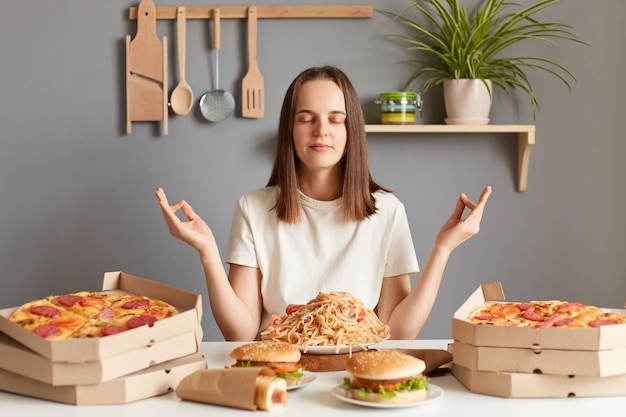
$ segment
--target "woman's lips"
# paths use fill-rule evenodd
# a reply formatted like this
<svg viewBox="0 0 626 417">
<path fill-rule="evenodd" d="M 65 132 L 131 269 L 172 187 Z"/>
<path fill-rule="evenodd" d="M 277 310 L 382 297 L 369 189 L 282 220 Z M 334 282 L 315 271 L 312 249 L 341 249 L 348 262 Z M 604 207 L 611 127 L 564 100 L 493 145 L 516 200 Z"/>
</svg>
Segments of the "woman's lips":
<svg viewBox="0 0 626 417">
<path fill-rule="evenodd" d="M 330 149 L 331 149 L 331 147 L 330 145 L 322 144 L 315 144 L 311 146 L 310 147 L 310 148 L 316 151 L 324 151 Z"/>
</svg>

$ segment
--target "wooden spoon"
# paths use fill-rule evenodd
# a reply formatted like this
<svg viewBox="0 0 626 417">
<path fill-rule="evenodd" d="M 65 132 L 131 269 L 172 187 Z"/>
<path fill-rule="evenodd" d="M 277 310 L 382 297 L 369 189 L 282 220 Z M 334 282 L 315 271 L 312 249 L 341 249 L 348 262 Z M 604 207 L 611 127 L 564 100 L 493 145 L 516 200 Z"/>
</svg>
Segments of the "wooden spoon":
<svg viewBox="0 0 626 417">
<path fill-rule="evenodd" d="M 172 92 L 170 99 L 171 109 L 177 114 L 182 116 L 188 114 L 193 105 L 194 99 L 193 92 L 185 79 L 186 38 L 186 14 L 185 7 L 177 7 L 177 43 L 180 79 L 179 83 Z"/>
</svg>

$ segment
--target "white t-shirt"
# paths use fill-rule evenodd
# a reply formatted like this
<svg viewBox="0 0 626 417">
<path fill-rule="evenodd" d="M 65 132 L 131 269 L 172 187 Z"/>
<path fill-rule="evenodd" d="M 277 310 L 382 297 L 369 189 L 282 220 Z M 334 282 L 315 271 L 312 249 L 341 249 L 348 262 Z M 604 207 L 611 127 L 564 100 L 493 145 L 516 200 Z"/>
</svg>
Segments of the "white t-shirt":
<svg viewBox="0 0 626 417">
<path fill-rule="evenodd" d="M 365 306 L 373 309 L 378 303 L 383 278 L 418 272 L 419 268 L 404 207 L 394 194 L 380 191 L 375 193 L 377 213 L 360 223 L 345 221 L 343 215 L 342 198 L 332 201 L 318 201 L 299 193 L 303 211 L 299 224 L 288 224 L 278 220 L 274 207 L 277 196 L 277 187 L 266 187 L 240 197 L 234 215 L 226 259 L 227 263 L 259 268 L 262 274 L 261 287 L 264 308 L 261 329 L 267 325 L 270 315 L 284 315 L 286 306 L 291 303 L 304 304 L 317 296 L 319 292 L 347 291 L 363 302 Z"/>
</svg>

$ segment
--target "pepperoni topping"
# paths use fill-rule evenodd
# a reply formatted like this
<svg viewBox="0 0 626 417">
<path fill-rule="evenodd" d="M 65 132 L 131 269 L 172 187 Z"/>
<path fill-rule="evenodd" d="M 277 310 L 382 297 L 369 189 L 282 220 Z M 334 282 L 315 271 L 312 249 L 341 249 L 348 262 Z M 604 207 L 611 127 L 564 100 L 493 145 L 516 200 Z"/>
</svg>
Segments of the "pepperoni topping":
<svg viewBox="0 0 626 417">
<path fill-rule="evenodd" d="M 141 316 L 137 317 L 134 317 L 128 320 L 127 325 L 129 329 L 131 329 L 139 327 L 145 325 L 149 325 L 147 326 L 152 327 L 157 320 L 155 317 L 149 316 Z"/>
<path fill-rule="evenodd" d="M 126 331 L 127 329 L 123 327 L 119 326 L 106 326 L 108 327 L 103 327 L 101 330 L 102 336 L 108 336 L 120 333 Z"/>
<path fill-rule="evenodd" d="M 533 324 L 534 327 L 539 327 L 537 328 L 546 327 L 550 327 L 554 325 L 560 318 L 559 316 L 555 315 L 549 317 L 545 320 L 539 321 L 535 321 Z"/>
<path fill-rule="evenodd" d="M 96 316 L 96 319 L 111 318 L 115 317 L 116 316 L 116 312 L 112 309 L 107 307 L 107 308 L 102 309 Z"/>
<path fill-rule="evenodd" d="M 560 305 L 556 308 L 556 312 L 559 313 L 578 313 L 584 311 L 585 307 L 586 306 L 582 303 L 578 302 L 567 302 Z"/>
<path fill-rule="evenodd" d="M 566 326 L 571 324 L 575 321 L 571 318 L 567 317 L 565 318 L 556 320 L 555 322 L 554 320 L 553 326 Z"/>
<path fill-rule="evenodd" d="M 60 315 L 60 311 L 56 308 L 51 306 L 43 305 L 41 306 L 35 306 L 30 309 L 31 313 L 32 313 L 39 316 L 50 318 L 55 318 L 59 316 Z"/>
<path fill-rule="evenodd" d="M 57 298 L 58 302 L 62 305 L 66 307 L 72 307 L 82 299 L 82 297 L 75 295 L 62 295 L 58 297 Z"/>
<path fill-rule="evenodd" d="M 532 308 L 530 304 L 526 303 L 518 303 L 517 306 L 521 311 L 525 311 Z"/>
<path fill-rule="evenodd" d="M 589 322 L 589 326 L 592 327 L 596 328 L 601 326 L 608 325 L 619 324 L 619 322 L 615 320 L 609 319 L 596 319 L 598 320 L 593 320 Z"/>
<path fill-rule="evenodd" d="M 542 322 L 544 320 L 543 316 L 537 313 L 532 309 L 527 309 L 529 310 L 524 311 L 522 315 L 525 319 L 532 321 Z"/>
<path fill-rule="evenodd" d="M 138 300 L 133 300 L 129 301 L 122 305 L 123 310 L 124 309 L 136 309 L 145 308 L 149 306 L 149 300 L 145 299 L 136 299 Z"/>
<path fill-rule="evenodd" d="M 61 333 L 60 328 L 54 325 L 50 324 L 44 324 L 34 329 L 34 333 L 44 338 L 48 338 L 52 337 L 57 336 Z"/>
</svg>

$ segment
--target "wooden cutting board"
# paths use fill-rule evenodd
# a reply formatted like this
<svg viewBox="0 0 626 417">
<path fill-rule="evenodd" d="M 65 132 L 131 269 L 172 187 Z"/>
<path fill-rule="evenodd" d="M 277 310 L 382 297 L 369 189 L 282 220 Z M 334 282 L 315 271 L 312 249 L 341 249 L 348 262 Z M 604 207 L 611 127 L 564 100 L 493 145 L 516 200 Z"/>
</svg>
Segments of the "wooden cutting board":
<svg viewBox="0 0 626 417">
<path fill-rule="evenodd" d="M 300 363 L 305 366 L 305 371 L 318 372 L 339 371 L 345 369 L 345 365 L 350 356 L 350 353 L 340 354 L 315 354 L 303 353 L 299 362 Z"/>
<path fill-rule="evenodd" d="M 132 41 L 130 36 L 126 36 L 126 96 L 127 118 L 127 134 L 131 134 L 131 121 L 163 121 L 163 131 L 166 136 L 168 132 L 167 121 L 167 38 L 159 39 L 156 33 L 156 9 L 152 0 L 142 0 L 138 6 L 137 21 L 137 32 Z"/>
</svg>

